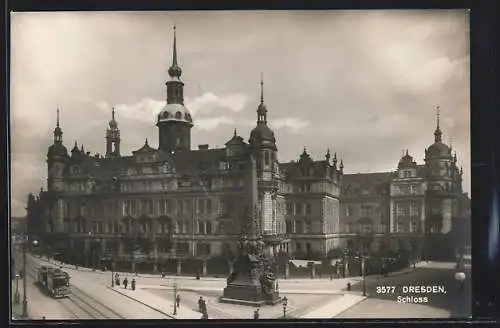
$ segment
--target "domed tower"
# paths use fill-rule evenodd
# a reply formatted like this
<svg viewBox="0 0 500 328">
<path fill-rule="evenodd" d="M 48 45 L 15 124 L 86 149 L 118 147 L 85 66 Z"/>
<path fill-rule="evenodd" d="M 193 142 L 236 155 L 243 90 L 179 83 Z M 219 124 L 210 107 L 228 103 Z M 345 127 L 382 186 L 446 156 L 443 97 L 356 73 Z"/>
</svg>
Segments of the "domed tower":
<svg viewBox="0 0 500 328">
<path fill-rule="evenodd" d="M 191 150 L 191 129 L 193 125 L 193 121 L 191 115 L 188 110 L 184 105 L 184 101 L 183 90 L 184 84 L 180 79 L 182 71 L 177 62 L 176 35 L 176 29 L 174 25 L 173 59 L 172 64 L 168 71 L 171 80 L 166 82 L 167 90 L 167 102 L 165 106 L 158 115 L 157 121 L 157 125 L 159 129 L 159 149 L 165 152 L 172 153 L 176 151 L 187 150 Z"/>
<path fill-rule="evenodd" d="M 113 106 L 112 111 L 112 118 L 109 122 L 109 126 L 106 132 L 106 158 L 120 157 L 120 130 L 118 129 L 118 125 L 115 119 L 115 109 Z"/>
<path fill-rule="evenodd" d="M 267 124 L 267 108 L 264 103 L 263 90 L 263 80 L 261 77 L 261 90 L 260 103 L 257 110 L 257 125 L 251 132 L 249 142 L 249 148 L 256 161 L 256 165 L 258 182 L 258 205 L 260 214 L 262 231 L 266 235 L 273 235 L 277 233 L 277 187 L 278 185 L 277 178 L 274 173 L 277 165 L 277 153 L 276 140 L 273 132 Z"/>
<path fill-rule="evenodd" d="M 54 138 L 53 144 L 48 148 L 47 158 L 48 170 L 48 176 L 47 185 L 49 191 L 55 191 L 63 189 L 63 171 L 66 163 L 68 159 L 68 153 L 66 148 L 63 144 L 62 135 L 63 137 L 63 132 L 60 126 L 59 121 L 59 109 L 57 109 L 57 120 L 56 127 L 53 132 Z"/>
<path fill-rule="evenodd" d="M 446 233 L 450 231 L 451 227 L 451 222 L 454 211 L 453 207 L 454 201 L 453 201 L 455 185 L 452 178 L 455 171 L 455 163 L 451 148 L 442 142 L 442 133 L 440 126 L 439 108 L 438 106 L 437 117 L 437 125 L 434 134 L 434 143 L 425 150 L 425 163 L 427 187 L 426 198 L 426 207 L 428 216 L 426 231 L 432 233 Z"/>
</svg>

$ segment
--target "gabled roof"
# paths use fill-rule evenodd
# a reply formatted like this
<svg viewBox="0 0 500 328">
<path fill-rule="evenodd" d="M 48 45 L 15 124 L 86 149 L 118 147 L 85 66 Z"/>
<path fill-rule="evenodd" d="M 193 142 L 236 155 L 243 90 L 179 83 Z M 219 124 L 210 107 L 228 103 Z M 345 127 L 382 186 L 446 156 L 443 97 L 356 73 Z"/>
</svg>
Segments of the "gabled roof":
<svg viewBox="0 0 500 328">
<path fill-rule="evenodd" d="M 241 136 L 235 134 L 229 141 L 225 143 L 226 146 L 239 145 L 246 145 L 245 141 L 244 140 Z"/>
<path fill-rule="evenodd" d="M 152 153 L 157 151 L 157 149 L 155 149 L 149 146 L 147 138 L 146 137 L 145 143 L 141 148 L 137 150 L 132 152 L 134 155 L 138 153 Z"/>
</svg>

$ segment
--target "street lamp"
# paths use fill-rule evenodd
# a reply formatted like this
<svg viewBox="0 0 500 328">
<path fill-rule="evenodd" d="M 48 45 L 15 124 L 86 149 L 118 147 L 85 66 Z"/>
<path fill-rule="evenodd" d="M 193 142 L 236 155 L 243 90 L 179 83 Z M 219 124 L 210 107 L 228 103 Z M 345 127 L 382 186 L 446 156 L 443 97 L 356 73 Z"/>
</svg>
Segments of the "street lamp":
<svg viewBox="0 0 500 328">
<path fill-rule="evenodd" d="M 286 296 L 283 299 L 283 318 L 286 318 L 286 313 L 288 302 L 288 300 Z"/>
<path fill-rule="evenodd" d="M 95 242 L 94 237 L 91 231 L 87 234 L 89 235 L 92 251 L 92 271 L 95 271 Z"/>
<path fill-rule="evenodd" d="M 348 251 L 347 247 L 345 247 L 343 252 L 344 258 L 344 270 L 343 274 L 344 278 L 349 276 L 348 269 Z"/>
<path fill-rule="evenodd" d="M 366 259 L 364 255 L 361 255 L 361 265 L 363 280 L 363 296 L 366 296 L 366 270 L 365 261 Z"/>
<path fill-rule="evenodd" d="M 28 239 L 27 241 L 26 236 L 22 243 L 23 253 L 23 298 L 22 317 L 27 319 L 28 315 L 28 306 L 26 290 L 27 290 L 27 280 L 26 259 L 26 251 Z"/>
<path fill-rule="evenodd" d="M 177 315 L 177 283 L 174 279 L 173 283 L 174 299 L 174 310 L 173 315 Z"/>
<path fill-rule="evenodd" d="M 414 263 L 412 257 L 412 244 L 410 243 L 408 243 L 409 255 L 409 265 L 413 267 L 414 268 L 415 268 Z"/>
<path fill-rule="evenodd" d="M 15 277 L 16 279 L 16 291 L 14 297 L 14 302 L 15 304 L 19 304 L 20 302 L 20 298 L 19 285 L 19 281 L 20 275 L 18 274 L 17 273 Z"/>
</svg>

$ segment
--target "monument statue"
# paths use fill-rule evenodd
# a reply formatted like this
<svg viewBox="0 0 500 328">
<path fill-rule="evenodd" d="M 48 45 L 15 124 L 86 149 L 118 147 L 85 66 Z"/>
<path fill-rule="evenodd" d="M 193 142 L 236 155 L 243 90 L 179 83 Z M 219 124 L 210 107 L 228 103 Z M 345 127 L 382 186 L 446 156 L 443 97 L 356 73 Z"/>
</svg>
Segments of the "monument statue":
<svg viewBox="0 0 500 328">
<path fill-rule="evenodd" d="M 238 253 L 232 267 L 232 271 L 227 279 L 227 286 L 224 288 L 223 295 L 219 301 L 223 302 L 259 306 L 266 304 L 277 304 L 281 299 L 277 287 L 276 278 L 272 272 L 270 265 L 272 261 L 266 254 L 266 245 L 261 232 L 260 218 L 257 205 L 257 177 L 255 159 L 250 153 L 250 165 L 247 171 L 247 182 L 250 187 L 247 196 L 247 205 L 243 214 L 243 220 L 244 226 L 238 242 Z"/>
<path fill-rule="evenodd" d="M 238 244 L 238 255 L 234 262 L 233 269 L 227 280 L 227 286 L 224 290 L 223 296 L 220 301 L 224 302 L 260 306 L 266 304 L 274 304 L 280 301 L 279 293 L 277 289 L 276 278 L 271 269 L 270 265 L 271 259 L 266 256 L 265 251 L 265 243 L 262 236 L 252 223 L 253 227 L 242 232 Z M 245 218 L 252 219 L 246 222 L 254 223 L 253 219 L 256 214 L 255 208 L 247 206 Z"/>
</svg>

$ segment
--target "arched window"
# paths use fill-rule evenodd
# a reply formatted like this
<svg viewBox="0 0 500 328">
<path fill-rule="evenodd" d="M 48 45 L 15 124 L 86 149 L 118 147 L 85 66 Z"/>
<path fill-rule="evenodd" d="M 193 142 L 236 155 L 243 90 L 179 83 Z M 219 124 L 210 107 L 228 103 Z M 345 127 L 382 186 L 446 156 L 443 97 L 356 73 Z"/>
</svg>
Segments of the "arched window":
<svg viewBox="0 0 500 328">
<path fill-rule="evenodd" d="M 182 117 L 182 113 L 179 111 L 177 111 L 175 115 L 176 119 L 181 119 Z"/>
<path fill-rule="evenodd" d="M 267 152 L 265 152 L 264 157 L 266 167 L 268 164 L 269 166 L 270 158 L 269 153 Z"/>
</svg>

